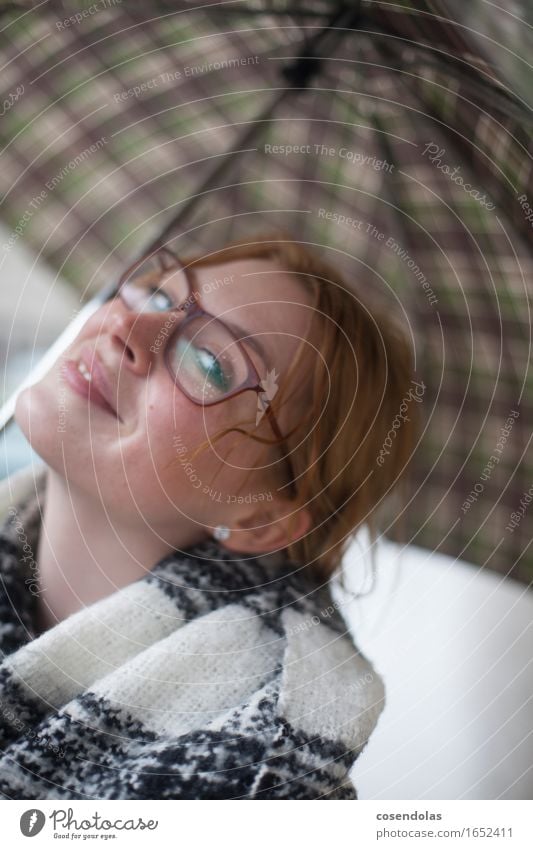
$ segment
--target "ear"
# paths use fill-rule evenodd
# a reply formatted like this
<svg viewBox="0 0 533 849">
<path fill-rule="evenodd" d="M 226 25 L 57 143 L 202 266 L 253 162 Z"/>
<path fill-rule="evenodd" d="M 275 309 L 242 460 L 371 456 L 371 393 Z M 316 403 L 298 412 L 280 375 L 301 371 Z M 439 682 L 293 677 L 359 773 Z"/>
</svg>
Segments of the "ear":
<svg viewBox="0 0 533 849">
<path fill-rule="evenodd" d="M 231 535 L 224 543 L 224 547 L 236 553 L 254 552 L 260 554 L 284 548 L 306 534 L 311 526 L 312 520 L 309 511 L 304 507 L 300 508 L 295 506 L 294 502 L 284 501 L 265 509 L 234 519 L 231 525 Z"/>
</svg>

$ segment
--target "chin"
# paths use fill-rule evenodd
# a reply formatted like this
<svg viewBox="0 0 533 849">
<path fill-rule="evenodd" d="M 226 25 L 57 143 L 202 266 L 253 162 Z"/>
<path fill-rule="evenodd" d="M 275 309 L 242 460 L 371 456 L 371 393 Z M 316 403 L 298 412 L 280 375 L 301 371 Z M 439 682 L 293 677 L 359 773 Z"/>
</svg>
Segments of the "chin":
<svg viewBox="0 0 533 849">
<path fill-rule="evenodd" d="M 34 451 L 49 465 L 54 465 L 54 458 L 61 457 L 61 437 L 66 438 L 66 416 L 64 417 L 58 399 L 54 397 L 44 378 L 42 380 L 20 391 L 16 400 L 14 414 L 14 419 L 17 424 Z"/>
</svg>

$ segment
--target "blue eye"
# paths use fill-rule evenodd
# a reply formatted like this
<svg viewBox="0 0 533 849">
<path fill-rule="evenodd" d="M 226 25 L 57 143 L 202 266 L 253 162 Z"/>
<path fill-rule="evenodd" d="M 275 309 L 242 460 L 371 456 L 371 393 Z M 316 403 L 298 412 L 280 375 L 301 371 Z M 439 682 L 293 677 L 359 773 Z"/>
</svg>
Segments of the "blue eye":
<svg viewBox="0 0 533 849">
<path fill-rule="evenodd" d="M 230 388 L 230 381 L 225 374 L 219 361 L 211 352 L 204 348 L 195 348 L 196 356 L 198 361 L 204 370 L 206 375 L 210 382 L 214 382 L 219 389 L 226 391 Z"/>
<path fill-rule="evenodd" d="M 145 309 L 150 312 L 155 311 L 167 311 L 173 308 L 173 303 L 165 293 L 159 289 L 151 288 L 147 288 L 146 293 L 145 306 L 143 306 L 143 310 Z"/>
<path fill-rule="evenodd" d="M 178 373 L 181 380 L 186 382 L 190 386 L 195 386 L 202 393 L 206 383 L 218 392 L 223 393 L 229 390 L 232 386 L 233 374 L 225 371 L 221 361 L 208 348 L 196 346 L 180 337 L 176 347 Z"/>
</svg>

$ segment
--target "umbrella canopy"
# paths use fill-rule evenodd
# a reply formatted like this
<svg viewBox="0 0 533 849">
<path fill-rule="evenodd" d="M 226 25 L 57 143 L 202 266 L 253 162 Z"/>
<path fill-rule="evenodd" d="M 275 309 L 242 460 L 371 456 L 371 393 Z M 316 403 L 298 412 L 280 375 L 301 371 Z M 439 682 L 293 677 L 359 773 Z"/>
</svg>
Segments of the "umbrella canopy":
<svg viewBox="0 0 533 849">
<path fill-rule="evenodd" d="M 1 33 L 3 114 L 0 129 L 0 214 L 13 230 L 0 253 L 13 250 L 19 238 L 30 244 L 71 281 L 84 301 L 112 280 L 147 244 L 172 235 L 183 250 L 212 249 L 230 239 L 281 228 L 320 248 L 368 303 L 387 305 L 413 336 L 417 374 L 424 385 L 424 429 L 410 472 L 408 504 L 388 504 L 381 523 L 385 534 L 398 538 L 400 513 L 410 542 L 446 552 L 529 583 L 533 578 L 532 520 L 533 482 L 530 291 L 532 217 L 530 71 L 525 59 L 526 5 L 515 1 L 512 12 L 477 2 L 405 0 L 394 4 L 308 0 L 304 9 L 291 2 L 232 2 L 189 4 L 97 0 L 93 3 L 4 4 Z"/>
</svg>

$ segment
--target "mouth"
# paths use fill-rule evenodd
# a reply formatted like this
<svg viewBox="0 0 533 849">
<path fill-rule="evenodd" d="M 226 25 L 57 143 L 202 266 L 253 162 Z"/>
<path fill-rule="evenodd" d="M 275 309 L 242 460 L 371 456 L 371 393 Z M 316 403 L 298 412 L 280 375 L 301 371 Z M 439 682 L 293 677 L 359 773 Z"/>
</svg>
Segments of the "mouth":
<svg viewBox="0 0 533 849">
<path fill-rule="evenodd" d="M 73 390 L 82 397 L 86 398 L 97 407 L 112 415 L 121 422 L 123 421 L 113 403 L 113 394 L 110 384 L 103 367 L 95 352 L 85 348 L 78 359 L 68 359 L 64 361 L 62 371 L 65 378 Z"/>
</svg>

